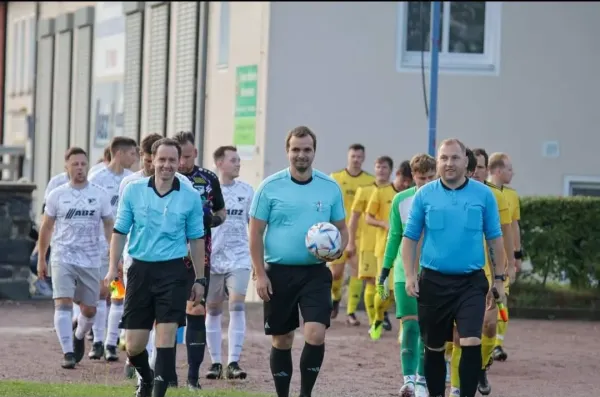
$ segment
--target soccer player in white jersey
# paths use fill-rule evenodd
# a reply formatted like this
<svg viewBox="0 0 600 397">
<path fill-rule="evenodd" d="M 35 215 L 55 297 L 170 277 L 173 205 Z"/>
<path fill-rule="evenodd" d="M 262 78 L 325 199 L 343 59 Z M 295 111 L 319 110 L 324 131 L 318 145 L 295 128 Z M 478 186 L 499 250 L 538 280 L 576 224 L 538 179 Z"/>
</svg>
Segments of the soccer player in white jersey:
<svg viewBox="0 0 600 397">
<path fill-rule="evenodd" d="M 251 264 L 248 241 L 248 233 L 249 211 L 254 192 L 250 185 L 238 180 L 240 168 L 240 158 L 234 146 L 221 146 L 214 152 L 213 157 L 215 162 L 227 213 L 226 220 L 222 225 L 212 229 L 211 272 L 207 298 L 207 307 L 206 328 L 207 342 L 212 364 L 206 375 L 207 379 L 218 379 L 223 377 L 223 370 L 221 352 L 221 344 L 222 336 L 221 325 L 223 302 L 228 299 L 229 318 L 228 339 L 228 355 L 225 376 L 229 379 L 245 379 L 247 374 L 238 366 L 246 332 L 245 307 L 245 297 L 251 273 Z"/>
<path fill-rule="evenodd" d="M 152 145 L 157 141 L 164 137 L 158 134 L 151 134 L 144 137 L 141 142 L 140 149 L 140 170 L 125 177 L 121 182 L 118 194 L 120 198 L 126 186 L 131 182 L 154 175 L 154 167 L 152 161 Z M 128 254 L 128 248 L 126 243 L 123 253 L 123 281 L 126 288 L 127 280 L 127 271 L 132 263 L 132 259 Z M 146 349 L 150 358 L 150 366 L 154 368 L 155 353 L 153 331 L 150 335 Z M 129 379 L 135 375 L 135 369 L 126 361 L 125 368 L 125 374 Z M 191 182 L 182 174 L 176 172 L 176 176 L 182 184 L 187 184 L 191 186 Z"/>
<path fill-rule="evenodd" d="M 119 197 L 119 188 L 123 179 L 132 173 L 129 169 L 136 160 L 136 141 L 127 137 L 120 136 L 113 138 L 110 144 L 111 161 L 107 166 L 89 175 L 90 182 L 105 189 L 111 198 L 111 206 L 116 219 Z M 100 296 L 98 300 L 96 318 L 93 328 L 93 343 L 92 348 L 88 355 L 90 359 L 97 360 L 103 357 L 108 361 L 118 361 L 117 344 L 119 336 L 119 325 L 123 312 L 123 299 L 112 298 L 108 318 L 108 323 L 106 323 L 106 298 L 109 292 L 102 281 Z M 102 271 L 108 274 L 108 246 L 106 246 L 105 254 L 102 265 Z M 105 340 L 105 326 L 107 327 Z"/>
<path fill-rule="evenodd" d="M 88 173 L 88 175 L 90 175 L 106 167 L 110 163 L 112 156 L 111 157 L 110 145 L 104 149 L 103 156 L 102 160 L 97 163 L 91 167 Z"/>
<path fill-rule="evenodd" d="M 61 367 L 71 369 L 83 358 L 85 348 L 85 335 L 92 327 L 96 313 L 96 307 L 101 281 L 104 276 L 100 271 L 101 259 L 101 242 L 103 238 L 108 238 L 112 235 L 113 219 L 109 195 L 101 188 L 87 181 L 88 156 L 82 148 L 72 147 L 65 154 L 66 167 L 71 181 L 51 191 L 46 200 L 45 210 L 38 240 L 38 276 L 44 279 L 48 273 L 46 254 L 51 240 L 52 246 L 51 261 L 52 267 L 53 297 L 55 304 L 54 325 L 64 356 Z M 80 302 L 81 312 L 76 330 L 72 330 L 72 308 L 74 300 Z"/>
<path fill-rule="evenodd" d="M 59 186 L 65 184 L 69 182 L 69 178 L 67 172 L 63 172 L 52 177 L 48 183 L 44 193 L 44 199 L 42 207 L 42 215 L 44 212 L 45 204 L 48 196 L 50 192 Z M 52 292 L 51 287 L 48 280 L 43 280 L 38 278 L 35 283 L 36 290 L 40 293 L 46 296 L 51 296 Z M 32 260 L 35 261 L 37 267 L 38 254 L 37 244 L 32 253 Z M 50 259 L 49 258 L 51 249 L 49 248 L 46 256 L 46 260 Z M 73 321 L 75 321 L 79 314 L 74 312 Z M 74 308 L 79 306 L 75 305 L 74 304 Z"/>
</svg>

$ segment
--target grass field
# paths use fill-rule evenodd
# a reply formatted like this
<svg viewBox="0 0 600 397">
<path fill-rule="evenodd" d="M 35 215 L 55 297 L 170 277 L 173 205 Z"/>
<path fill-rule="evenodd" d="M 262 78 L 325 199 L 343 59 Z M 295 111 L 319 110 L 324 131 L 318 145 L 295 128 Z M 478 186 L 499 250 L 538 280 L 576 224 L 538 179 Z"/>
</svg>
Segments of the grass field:
<svg viewBox="0 0 600 397">
<path fill-rule="evenodd" d="M 32 382 L 16 381 L 0 381 L 0 397 L 80 397 L 84 396 L 89 397 L 120 397 L 133 396 L 135 391 L 133 384 L 131 385 L 119 386 L 77 383 L 65 384 L 53 384 Z M 198 392 L 191 392 L 184 388 L 169 389 L 167 393 L 169 397 L 185 397 L 189 396 L 202 397 L 270 397 L 270 394 L 248 393 L 232 390 L 204 390 L 200 393 Z"/>
</svg>

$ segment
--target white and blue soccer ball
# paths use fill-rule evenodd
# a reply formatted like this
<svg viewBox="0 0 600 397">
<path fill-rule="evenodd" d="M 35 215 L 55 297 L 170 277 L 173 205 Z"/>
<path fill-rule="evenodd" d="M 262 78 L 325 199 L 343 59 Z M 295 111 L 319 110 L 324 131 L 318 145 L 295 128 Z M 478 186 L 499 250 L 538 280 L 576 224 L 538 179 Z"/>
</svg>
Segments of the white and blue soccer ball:
<svg viewBox="0 0 600 397">
<path fill-rule="evenodd" d="M 341 235 L 337 227 L 330 223 L 326 222 L 321 222 L 310 227 L 305 238 L 305 244 L 310 253 L 319 259 L 325 260 L 329 260 L 337 256 L 342 248 Z"/>
</svg>

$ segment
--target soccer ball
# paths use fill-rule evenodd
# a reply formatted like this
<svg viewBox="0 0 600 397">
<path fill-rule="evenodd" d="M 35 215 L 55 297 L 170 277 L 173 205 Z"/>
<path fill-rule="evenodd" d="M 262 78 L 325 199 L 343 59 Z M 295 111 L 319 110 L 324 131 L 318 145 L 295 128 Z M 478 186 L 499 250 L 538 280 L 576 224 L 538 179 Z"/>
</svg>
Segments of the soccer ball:
<svg viewBox="0 0 600 397">
<path fill-rule="evenodd" d="M 321 222 L 310 227 L 305 238 L 305 244 L 310 253 L 319 259 L 325 260 L 329 260 L 333 258 L 338 254 L 341 248 L 341 235 L 338 229 L 333 224 L 326 222 Z"/>
</svg>

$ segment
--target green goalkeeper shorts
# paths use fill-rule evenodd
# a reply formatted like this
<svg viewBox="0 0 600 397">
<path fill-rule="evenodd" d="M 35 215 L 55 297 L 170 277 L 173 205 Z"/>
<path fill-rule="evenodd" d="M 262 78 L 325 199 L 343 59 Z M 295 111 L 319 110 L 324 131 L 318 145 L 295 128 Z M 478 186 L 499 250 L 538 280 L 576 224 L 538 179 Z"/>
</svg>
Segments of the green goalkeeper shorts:
<svg viewBox="0 0 600 397">
<path fill-rule="evenodd" d="M 394 284 L 394 291 L 396 303 L 396 317 L 400 319 L 407 316 L 416 316 L 418 312 L 417 298 L 408 296 L 405 289 L 405 282 L 398 282 Z"/>
</svg>

